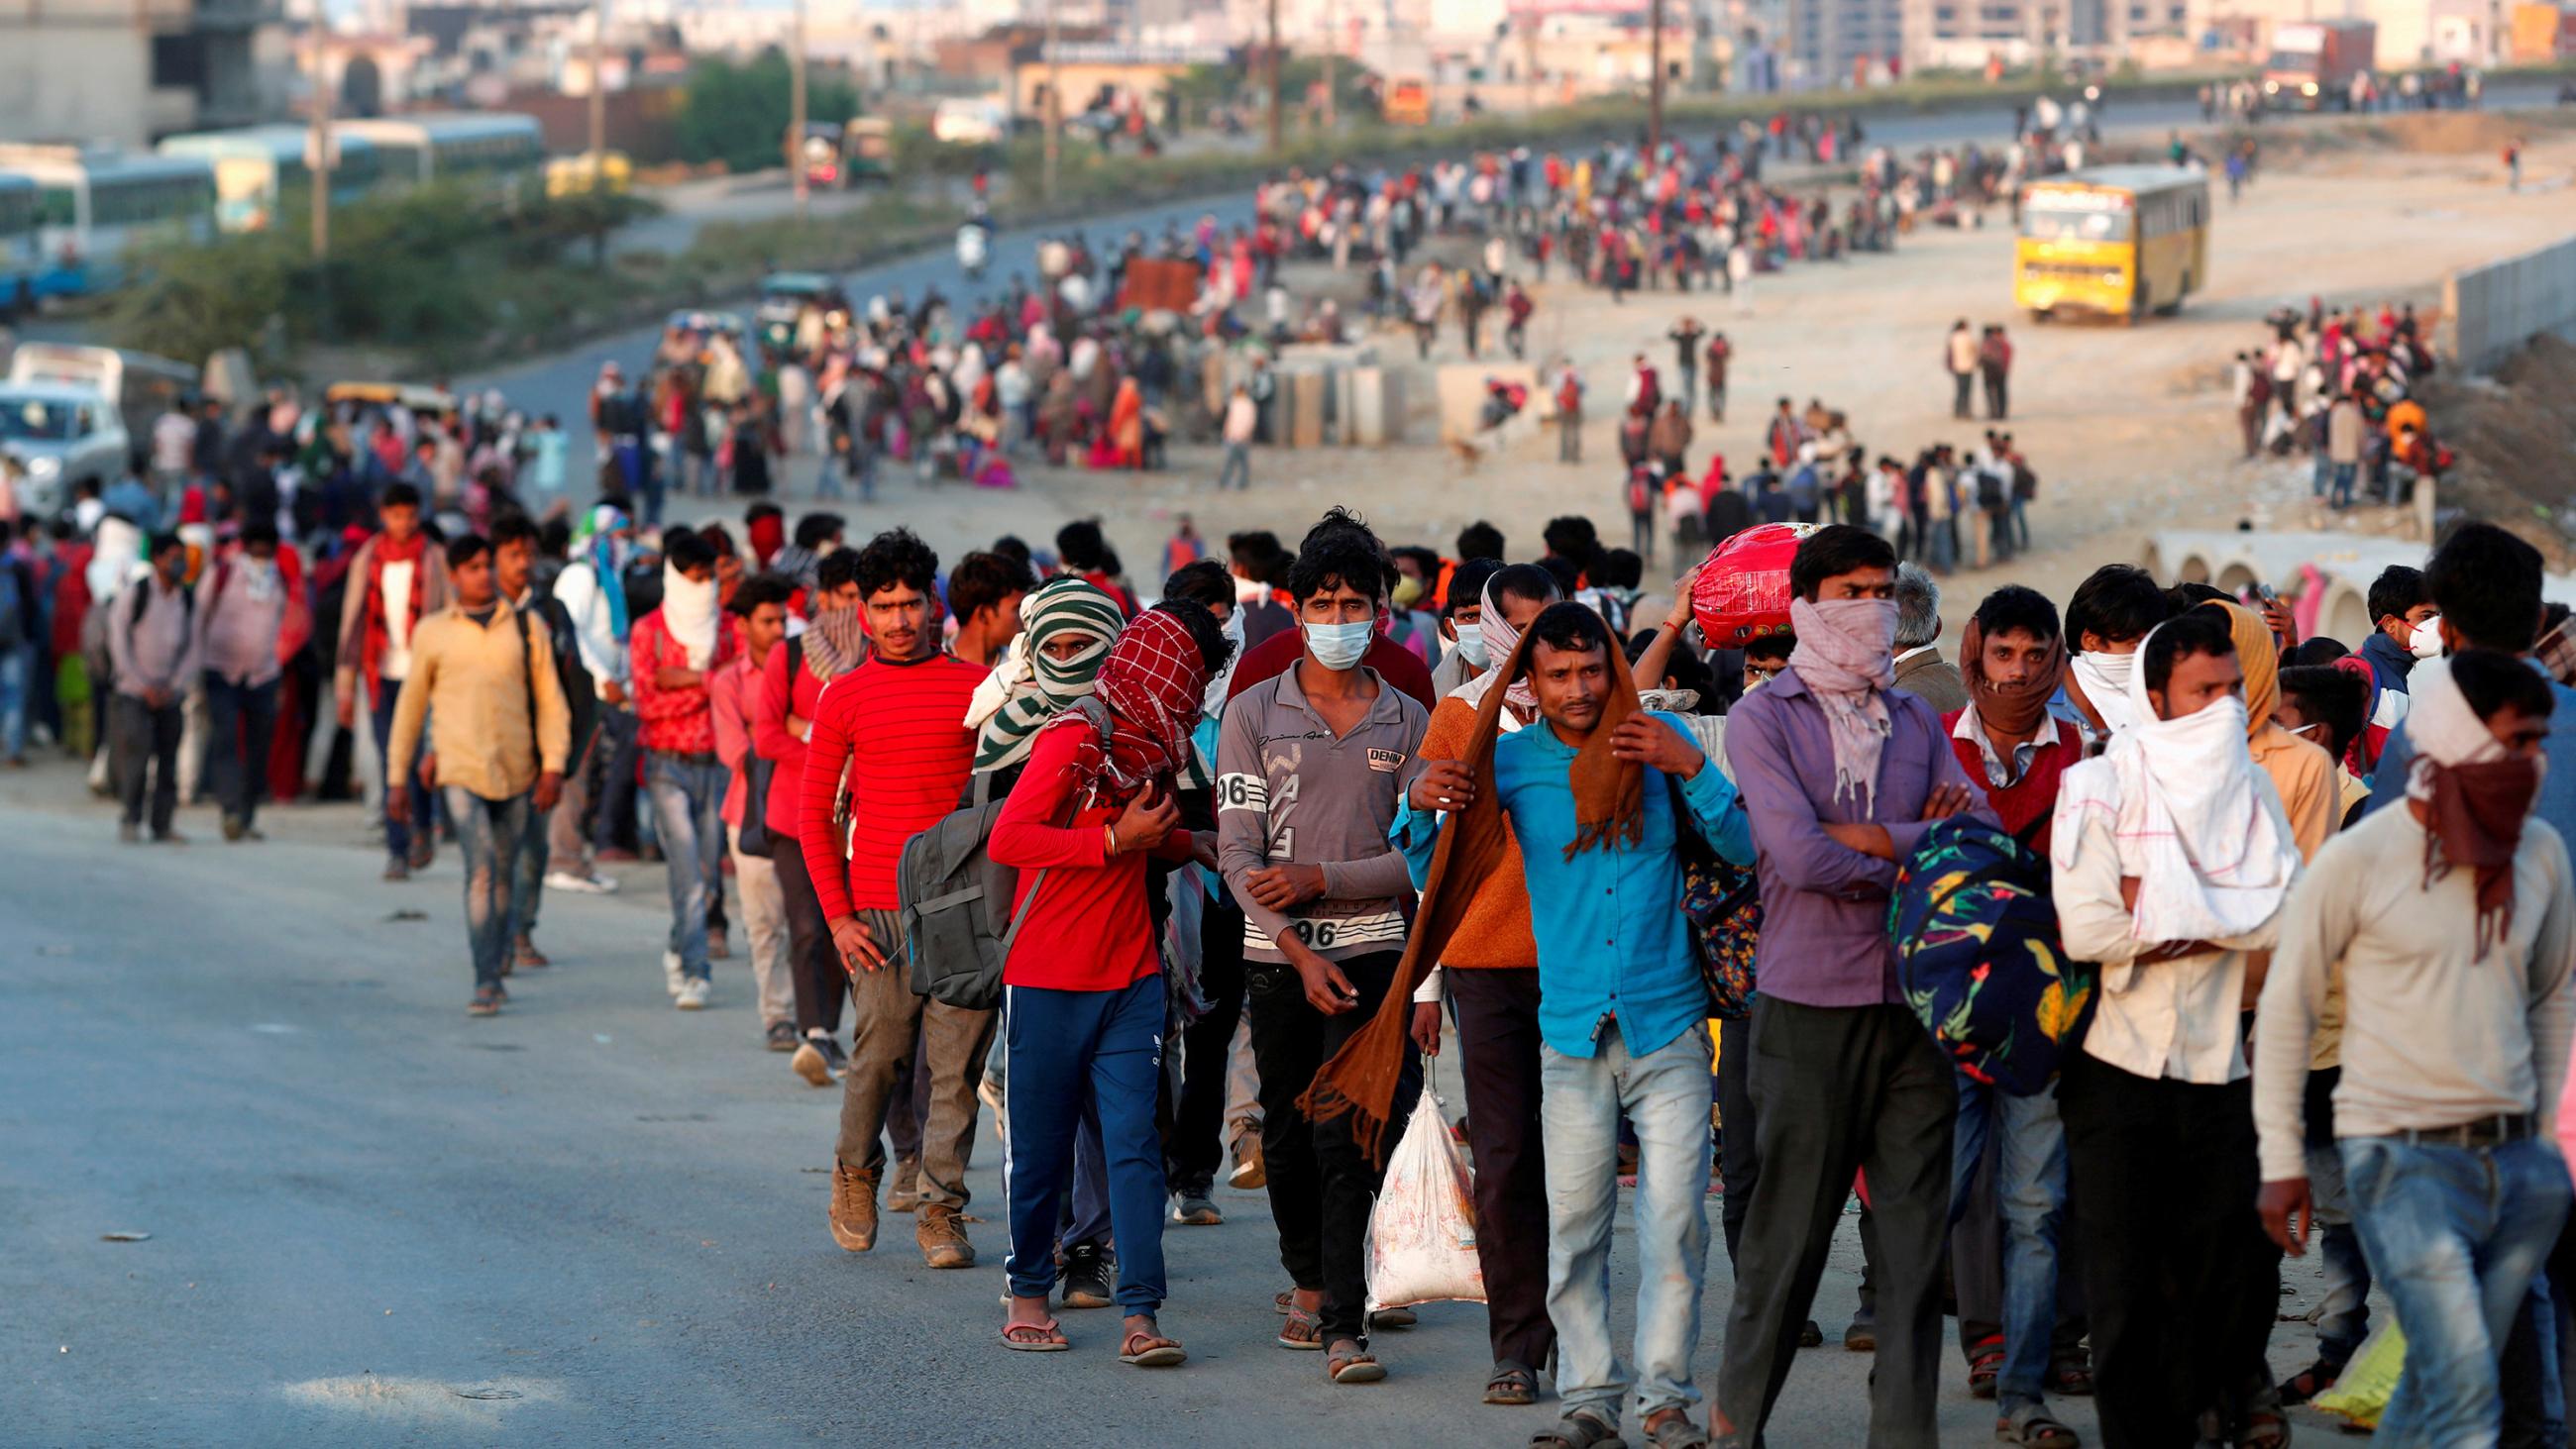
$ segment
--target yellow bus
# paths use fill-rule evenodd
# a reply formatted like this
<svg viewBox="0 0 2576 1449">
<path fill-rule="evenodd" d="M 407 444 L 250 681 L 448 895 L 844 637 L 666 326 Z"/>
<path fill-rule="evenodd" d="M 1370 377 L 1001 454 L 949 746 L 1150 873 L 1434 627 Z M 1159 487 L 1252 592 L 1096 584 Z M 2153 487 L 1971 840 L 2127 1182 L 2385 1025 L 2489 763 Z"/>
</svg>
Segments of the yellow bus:
<svg viewBox="0 0 2576 1449">
<path fill-rule="evenodd" d="M 2065 312 L 2084 312 L 2133 321 L 2151 311 L 2172 312 L 2207 280 L 2209 185 L 2204 171 L 2156 165 L 2098 167 L 2036 181 L 2024 187 L 2015 257 L 2015 303 L 2039 321 Z"/>
</svg>

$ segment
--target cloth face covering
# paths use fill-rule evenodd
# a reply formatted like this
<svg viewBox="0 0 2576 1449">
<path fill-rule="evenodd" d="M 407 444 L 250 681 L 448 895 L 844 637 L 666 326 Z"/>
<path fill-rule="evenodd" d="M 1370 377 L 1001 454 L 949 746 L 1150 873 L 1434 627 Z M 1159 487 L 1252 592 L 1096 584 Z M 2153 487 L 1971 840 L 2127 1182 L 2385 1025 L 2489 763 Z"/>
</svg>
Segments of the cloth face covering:
<svg viewBox="0 0 2576 1449">
<path fill-rule="evenodd" d="M 2122 875 L 2139 879 L 2131 933 L 2140 942 L 2214 941 L 2250 934 L 2276 913 L 2299 871 L 2300 858 L 2278 810 L 2265 808 L 2248 741 L 2246 706 L 2232 694 L 2190 715 L 2168 720 L 2157 717 L 2141 671 L 2132 672 L 2128 701 L 2136 723 L 2114 735 L 2101 758 L 2108 770 L 2070 772 L 2057 809 L 2061 822 L 2087 807 L 2112 810 Z M 2055 864 L 2060 871 L 2074 867 L 2083 832 L 2062 827 L 2053 833 Z"/>
<path fill-rule="evenodd" d="M 693 581 L 666 561 L 662 571 L 664 621 L 674 638 L 682 645 L 689 668 L 703 671 L 714 657 L 719 623 L 718 587 L 711 573 L 705 581 Z"/>
<path fill-rule="evenodd" d="M 2062 636 L 2050 641 L 2048 657 L 2032 675 L 2016 686 L 1992 682 L 1984 672 L 1985 635 L 1973 615 L 1963 632 L 1961 668 L 1966 688 L 1979 717 L 1991 729 L 2013 737 L 2030 736 L 2040 729 L 2046 718 L 2048 705 L 2058 689 L 2066 661 Z"/>
<path fill-rule="evenodd" d="M 1864 811 L 1874 809 L 1876 779 L 1892 720 L 1883 693 L 1894 685 L 1893 644 L 1898 612 L 1893 599 L 1843 599 L 1814 602 L 1794 598 L 1791 604 L 1791 629 L 1797 640 L 1788 662 L 1818 701 L 1827 717 L 1835 765 L 1835 800 L 1849 792 L 1859 799 Z"/>
<path fill-rule="evenodd" d="M 2128 687 L 2138 658 L 2136 652 L 2114 653 L 2107 651 L 2087 651 L 2069 660 L 2068 671 L 2106 733 L 2115 735 L 2129 728 L 2139 718 L 2130 706 Z"/>
<path fill-rule="evenodd" d="M 2407 799 L 2422 804 L 2428 816 L 2424 883 L 2428 886 L 2454 865 L 2466 865 L 2474 871 L 2478 909 L 2478 947 L 2481 955 L 2511 926 L 2512 860 L 2545 770 L 2540 759 L 2511 757 L 2470 705 L 2451 674 L 2451 660 L 2444 658 L 2420 662 L 2410 675 L 2411 701 L 2405 727 L 2416 751 L 2407 785 Z"/>
<path fill-rule="evenodd" d="M 1047 723 L 1050 729 L 1078 721 L 1088 728 L 1073 765 L 1076 787 L 1069 800 L 1078 812 L 1086 798 L 1116 805 L 1140 794 L 1158 778 L 1169 779 L 1190 757 L 1191 739 L 1209 672 L 1194 637 L 1180 619 L 1158 608 L 1139 615 L 1112 644 L 1097 673 L 1092 694 Z"/>
<path fill-rule="evenodd" d="M 1507 661 L 1514 657 L 1521 641 L 1521 631 L 1509 624 L 1489 578 L 1481 593 L 1481 613 L 1477 631 L 1485 656 L 1492 661 Z M 1487 693 L 1500 684 L 1510 705 L 1525 717 L 1534 714 L 1537 706 L 1533 687 L 1527 679 L 1518 677 L 1511 670 L 1489 670 L 1464 684 L 1452 694 L 1479 709 Z"/>
<path fill-rule="evenodd" d="M 1075 700 L 1092 693 L 1097 672 L 1124 624 L 1117 601 L 1105 591 L 1079 578 L 1054 579 L 1028 595 L 1023 604 L 1024 628 L 973 697 L 964 724 L 979 731 L 974 770 L 979 773 L 1002 769 L 1026 759 L 1038 730 Z M 1069 638 L 1086 640 L 1079 652 L 1059 661 L 1043 646 Z"/>
</svg>

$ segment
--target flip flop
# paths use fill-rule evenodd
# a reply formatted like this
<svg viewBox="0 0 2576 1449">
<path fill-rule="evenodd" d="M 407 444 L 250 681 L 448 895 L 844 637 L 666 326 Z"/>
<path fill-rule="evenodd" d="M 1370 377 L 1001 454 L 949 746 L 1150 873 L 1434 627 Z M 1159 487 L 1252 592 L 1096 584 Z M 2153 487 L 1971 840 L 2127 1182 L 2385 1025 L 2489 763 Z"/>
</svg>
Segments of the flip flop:
<svg viewBox="0 0 2576 1449">
<path fill-rule="evenodd" d="M 1041 1323 L 1008 1323 L 1001 1332 L 1001 1340 L 1004 1347 L 1013 1351 L 1041 1353 L 1067 1351 L 1070 1345 L 1061 1333 L 1058 1321 L 1051 1317 Z M 1036 1335 L 1032 1337 L 1017 1337 L 1013 1335 Z"/>
<path fill-rule="evenodd" d="M 1125 1364 L 1145 1368 L 1171 1367 L 1183 1363 L 1187 1356 L 1183 1347 L 1176 1341 L 1151 1332 L 1140 1330 L 1129 1333 L 1123 1343 L 1119 1361 Z"/>
<path fill-rule="evenodd" d="M 1326 1361 L 1328 1377 L 1336 1384 L 1357 1384 L 1378 1382 L 1386 1377 L 1385 1367 L 1363 1350 L 1328 1353 Z"/>
<path fill-rule="evenodd" d="M 1293 1350 L 1308 1351 L 1323 1349 L 1324 1345 L 1320 1337 L 1320 1319 L 1318 1314 L 1291 1306 L 1275 1340 L 1279 1347 Z"/>
</svg>

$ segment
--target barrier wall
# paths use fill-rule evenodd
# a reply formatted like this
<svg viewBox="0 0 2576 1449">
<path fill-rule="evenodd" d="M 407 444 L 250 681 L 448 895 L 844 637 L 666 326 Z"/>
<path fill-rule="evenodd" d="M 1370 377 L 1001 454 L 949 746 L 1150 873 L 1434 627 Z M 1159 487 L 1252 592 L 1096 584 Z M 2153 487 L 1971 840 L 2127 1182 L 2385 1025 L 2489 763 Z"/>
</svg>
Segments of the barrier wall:
<svg viewBox="0 0 2576 1449">
<path fill-rule="evenodd" d="M 2522 343 L 2545 332 L 2576 336 L 2576 237 L 2522 255 L 2455 272 L 2445 280 L 2440 335 L 2442 350 L 2466 372 L 2487 373 Z"/>
</svg>

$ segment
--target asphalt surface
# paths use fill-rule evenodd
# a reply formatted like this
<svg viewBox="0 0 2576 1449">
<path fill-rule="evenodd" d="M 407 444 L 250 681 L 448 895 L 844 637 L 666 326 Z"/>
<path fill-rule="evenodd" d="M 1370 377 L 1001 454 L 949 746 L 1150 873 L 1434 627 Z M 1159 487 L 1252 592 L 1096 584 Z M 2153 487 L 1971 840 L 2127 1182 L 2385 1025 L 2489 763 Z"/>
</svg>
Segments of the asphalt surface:
<svg viewBox="0 0 2576 1449">
<path fill-rule="evenodd" d="M 1120 1367 L 1111 1312 L 1063 1313 L 1073 1352 L 1032 1356 L 1002 1350 L 998 1147 L 982 1126 L 970 1179 L 979 1267 L 925 1270 L 898 1215 L 866 1257 L 834 1247 L 824 1224 L 839 1091 L 807 1088 L 760 1046 L 745 962 L 720 962 L 711 1010 L 670 1010 L 657 961 L 666 921 L 659 867 L 624 867 L 618 896 L 546 895 L 538 938 L 557 964 L 518 975 L 501 1018 L 471 1020 L 455 854 L 407 884 L 382 884 L 357 806 L 271 810 L 266 844 L 221 845 L 209 808 L 183 811 L 188 848 L 117 846 L 109 807 L 86 796 L 72 767 L 53 759 L 0 780 L 0 956 L 11 1001 L 0 1019 L 0 1446 L 548 1444 L 1051 1443 L 1508 1445 L 1523 1442 L 1553 1411 L 1478 1405 L 1488 1355 L 1481 1308 L 1444 1303 L 1376 1344 L 1392 1375 L 1379 1386 L 1334 1388 L 1314 1355 L 1278 1351 L 1270 1295 L 1284 1285 L 1264 1195 L 1220 1190 L 1224 1226 L 1167 1229 L 1171 1296 L 1162 1323 L 1192 1354 L 1180 1371 Z M 1869 1358 L 1831 1347 L 1801 1355 L 1771 1433 L 1777 1449 L 1862 1443 Z M 1729 1285 L 1715 1198 L 1696 1376 L 1713 1383 Z M 1815 1310 L 1834 1345 L 1855 1304 L 1858 1242 L 1847 1221 Z M 1989 1443 L 1991 1406 L 1967 1397 L 1956 1355 L 1944 1355 L 1943 1443 Z M 1619 1333 L 1628 1332 L 1636 1266 L 1623 1219 L 1613 1274 Z M 2307 1361 L 2305 1328 L 2285 1324 L 2273 1355 L 2285 1373 Z M 2089 1400 L 2066 1400 L 2059 1412 L 2094 1440 Z M 2284 1276 L 2305 1298 L 2315 1281 L 2302 1265 Z"/>
</svg>

